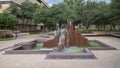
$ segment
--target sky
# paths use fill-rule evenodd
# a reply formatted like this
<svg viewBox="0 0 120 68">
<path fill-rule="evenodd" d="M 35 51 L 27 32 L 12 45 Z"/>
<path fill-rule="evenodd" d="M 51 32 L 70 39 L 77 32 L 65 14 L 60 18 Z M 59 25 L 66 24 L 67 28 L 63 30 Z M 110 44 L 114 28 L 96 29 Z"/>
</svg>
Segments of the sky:
<svg viewBox="0 0 120 68">
<path fill-rule="evenodd" d="M 44 0 L 51 6 L 54 4 L 56 4 L 63 1 L 64 0 Z"/>
<path fill-rule="evenodd" d="M 44 0 L 51 6 L 54 4 L 56 4 L 63 1 L 64 0 Z M 108 3 L 110 3 L 110 0 L 104 0 Z M 99 1 L 101 0 L 97 0 Z"/>
</svg>

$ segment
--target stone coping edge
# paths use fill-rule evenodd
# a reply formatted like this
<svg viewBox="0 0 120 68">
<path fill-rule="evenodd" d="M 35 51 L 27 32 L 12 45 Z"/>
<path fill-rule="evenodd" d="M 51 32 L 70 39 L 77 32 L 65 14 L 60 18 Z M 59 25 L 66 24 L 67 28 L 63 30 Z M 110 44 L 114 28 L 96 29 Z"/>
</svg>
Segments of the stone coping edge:
<svg viewBox="0 0 120 68">
<path fill-rule="evenodd" d="M 45 58 L 46 59 L 97 59 L 93 53 L 87 48 L 85 48 L 85 53 L 59 53 L 51 52 L 48 54 L 47 55 Z"/>
</svg>

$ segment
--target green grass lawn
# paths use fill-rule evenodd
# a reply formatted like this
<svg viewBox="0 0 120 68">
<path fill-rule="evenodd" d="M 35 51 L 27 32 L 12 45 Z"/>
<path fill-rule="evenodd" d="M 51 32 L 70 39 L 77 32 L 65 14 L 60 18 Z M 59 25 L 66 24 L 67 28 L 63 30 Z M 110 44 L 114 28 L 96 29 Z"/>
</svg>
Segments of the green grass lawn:
<svg viewBox="0 0 120 68">
<path fill-rule="evenodd" d="M 16 38 L 0 38 L 0 41 L 7 41 L 14 40 Z"/>
<path fill-rule="evenodd" d="M 89 42 L 90 46 L 90 47 L 94 47 L 97 48 L 102 46 L 96 42 Z"/>
<path fill-rule="evenodd" d="M 37 44 L 36 47 L 35 47 L 31 50 L 40 50 L 41 47 L 42 49 L 43 44 Z"/>
</svg>

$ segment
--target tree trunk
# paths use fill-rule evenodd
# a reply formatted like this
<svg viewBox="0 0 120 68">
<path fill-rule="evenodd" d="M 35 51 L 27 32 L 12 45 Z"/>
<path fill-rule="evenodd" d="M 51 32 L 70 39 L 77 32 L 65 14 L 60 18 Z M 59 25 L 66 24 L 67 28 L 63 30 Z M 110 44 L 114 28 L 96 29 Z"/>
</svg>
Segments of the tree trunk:
<svg viewBox="0 0 120 68">
<path fill-rule="evenodd" d="M 100 25 L 100 32 L 102 29 L 102 25 Z"/>
<path fill-rule="evenodd" d="M 22 25 L 22 30 L 21 28 L 22 32 L 24 29 L 24 25 L 23 25 L 25 21 L 25 19 L 21 19 L 23 20 Z"/>
<path fill-rule="evenodd" d="M 103 30 L 105 31 L 105 23 L 103 26 Z"/>
<path fill-rule="evenodd" d="M 117 31 L 120 31 L 120 24 L 118 24 L 119 26 L 119 30 Z"/>
<path fill-rule="evenodd" d="M 89 32 L 89 26 L 91 25 L 87 24 L 86 27 L 87 32 Z"/>
<path fill-rule="evenodd" d="M 113 28 L 113 30 L 116 31 L 116 28 L 115 30 L 116 25 L 114 23 Z"/>
<path fill-rule="evenodd" d="M 100 31 L 100 26 L 98 26 L 98 31 Z"/>
<path fill-rule="evenodd" d="M 112 24 L 110 24 L 110 31 L 112 31 Z"/>
<path fill-rule="evenodd" d="M 27 20 L 27 24 L 29 24 L 28 19 Z"/>
</svg>

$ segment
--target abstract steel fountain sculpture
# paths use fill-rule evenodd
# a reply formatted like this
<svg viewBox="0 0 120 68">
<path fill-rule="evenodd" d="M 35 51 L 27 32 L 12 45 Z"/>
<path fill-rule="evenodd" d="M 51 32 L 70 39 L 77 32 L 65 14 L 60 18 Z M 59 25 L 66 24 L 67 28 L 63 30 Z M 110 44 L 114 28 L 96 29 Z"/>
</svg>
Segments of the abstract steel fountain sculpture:
<svg viewBox="0 0 120 68">
<path fill-rule="evenodd" d="M 88 46 L 89 45 L 88 41 L 89 40 L 80 34 L 82 33 L 76 32 L 75 33 L 73 26 L 69 23 L 67 23 L 67 32 L 65 36 L 65 45 L 66 47 L 75 46 Z"/>
<path fill-rule="evenodd" d="M 67 31 L 65 35 L 65 45 L 61 40 L 61 36 L 59 32 L 58 32 L 54 38 L 45 42 L 43 46 L 43 47 L 48 48 L 50 48 L 57 47 L 58 51 L 62 51 L 60 50 L 64 49 L 64 47 L 78 46 L 82 46 L 85 47 L 89 46 L 88 39 L 81 35 L 81 33 L 77 32 L 75 32 L 73 26 L 69 23 L 67 23 Z"/>
<path fill-rule="evenodd" d="M 59 33 L 57 34 L 56 35 L 53 39 L 47 40 L 49 41 L 44 42 L 43 47 L 46 48 L 50 48 L 57 47 L 59 42 L 60 34 Z"/>
</svg>

